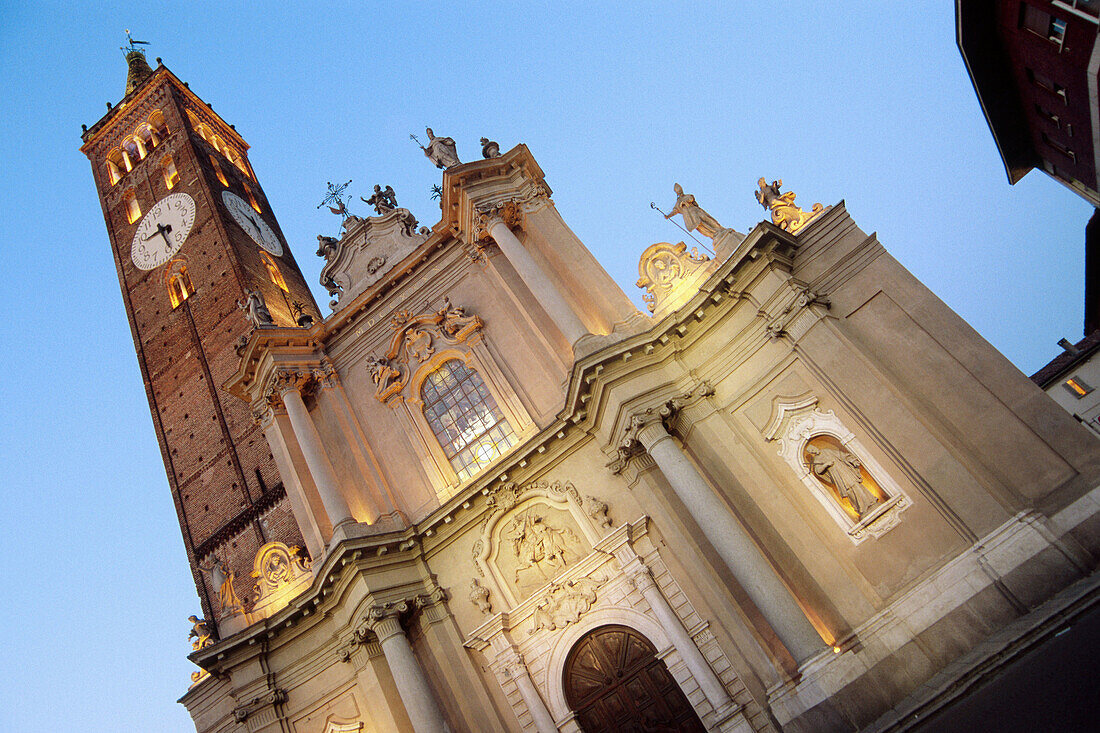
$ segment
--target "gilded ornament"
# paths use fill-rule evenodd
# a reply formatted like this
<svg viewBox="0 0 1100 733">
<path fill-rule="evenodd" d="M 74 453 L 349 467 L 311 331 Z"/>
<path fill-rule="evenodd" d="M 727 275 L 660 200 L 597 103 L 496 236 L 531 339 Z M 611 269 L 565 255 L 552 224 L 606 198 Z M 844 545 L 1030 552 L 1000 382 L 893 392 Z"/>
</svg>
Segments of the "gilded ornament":
<svg viewBox="0 0 1100 733">
<path fill-rule="evenodd" d="M 792 192 L 780 193 L 783 179 L 778 179 L 770 184 L 766 184 L 766 179 L 762 177 L 758 182 L 759 189 L 755 194 L 758 201 L 766 209 L 771 211 L 772 223 L 793 234 L 798 232 L 812 219 L 824 210 L 821 203 L 815 203 L 810 212 L 803 211 L 795 205 L 796 194 Z"/>
</svg>

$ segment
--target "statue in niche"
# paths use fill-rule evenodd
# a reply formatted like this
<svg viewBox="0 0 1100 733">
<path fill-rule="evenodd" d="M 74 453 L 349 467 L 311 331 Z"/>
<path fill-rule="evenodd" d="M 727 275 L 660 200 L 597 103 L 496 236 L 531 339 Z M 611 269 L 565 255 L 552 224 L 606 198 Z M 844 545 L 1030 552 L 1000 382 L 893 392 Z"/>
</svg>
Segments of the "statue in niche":
<svg viewBox="0 0 1100 733">
<path fill-rule="evenodd" d="M 824 483 L 834 489 L 839 497 L 848 501 L 856 516 L 857 521 L 861 520 L 872 508 L 884 500 L 880 489 L 876 486 L 872 488 L 867 486 L 861 461 L 842 446 L 834 446 L 824 442 L 811 442 L 805 449 L 806 461 L 812 473 Z"/>
<path fill-rule="evenodd" d="M 246 319 L 253 328 L 258 328 L 274 326 L 274 321 L 267 307 L 262 294 L 258 289 L 249 291 L 245 302 L 237 301 L 237 306 L 239 310 L 243 311 Z"/>
<path fill-rule="evenodd" d="M 210 646 L 214 643 L 212 638 L 212 634 L 206 620 L 201 619 L 194 615 L 188 616 L 188 621 L 192 623 L 192 628 L 188 636 L 193 650 L 198 650 Z"/>
<path fill-rule="evenodd" d="M 471 580 L 471 588 L 469 596 L 470 601 L 478 608 L 481 613 L 488 615 L 492 614 L 492 606 L 489 600 L 490 591 L 479 583 L 476 577 Z"/>
<path fill-rule="evenodd" d="M 423 147 L 424 153 L 439 169 L 446 169 L 458 165 L 460 161 L 457 155 L 455 141 L 449 137 L 436 137 L 431 127 L 425 129 L 428 136 L 428 145 Z"/>
<path fill-rule="evenodd" d="M 243 609 L 240 601 L 235 594 L 233 585 L 235 576 L 222 559 L 215 557 L 213 565 L 205 569 L 210 573 L 212 586 L 217 589 L 220 613 L 231 614 L 240 613 Z"/>
<path fill-rule="evenodd" d="M 397 208 L 397 203 L 395 193 L 391 186 L 387 185 L 384 191 L 379 184 L 376 184 L 372 195 L 368 198 L 359 197 L 363 202 L 373 206 L 376 214 L 381 215 L 394 210 Z"/>
<path fill-rule="evenodd" d="M 673 189 L 677 195 L 677 200 L 675 205 L 664 218 L 668 219 L 677 214 L 682 215 L 685 227 L 689 231 L 695 230 L 712 239 L 716 238 L 724 229 L 714 218 L 697 204 L 693 195 L 684 193 L 683 188 L 676 182 Z"/>
<path fill-rule="evenodd" d="M 487 159 L 496 158 L 501 156 L 499 144 L 484 137 L 480 138 L 480 140 L 482 147 L 483 158 Z"/>
<path fill-rule="evenodd" d="M 558 528 L 549 525 L 541 515 L 533 514 L 530 508 L 512 519 L 503 535 L 511 544 L 513 553 L 519 563 L 514 575 L 514 582 L 519 584 L 522 571 L 536 570 L 544 580 L 549 580 L 567 565 L 570 559 L 568 555 L 567 542 L 577 540 L 575 534 L 568 528 Z"/>
</svg>

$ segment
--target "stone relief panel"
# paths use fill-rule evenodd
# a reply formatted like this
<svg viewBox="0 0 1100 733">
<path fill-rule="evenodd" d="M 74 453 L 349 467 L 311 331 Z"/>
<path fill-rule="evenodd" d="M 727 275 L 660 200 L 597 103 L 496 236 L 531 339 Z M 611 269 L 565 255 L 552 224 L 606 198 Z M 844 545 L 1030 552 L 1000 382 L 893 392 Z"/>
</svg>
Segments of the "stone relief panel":
<svg viewBox="0 0 1100 733">
<path fill-rule="evenodd" d="M 571 483 L 540 481 L 520 486 L 514 483 L 501 484 L 489 493 L 487 504 L 490 514 L 484 521 L 472 552 L 475 567 L 483 579 L 473 578 L 469 599 L 483 612 L 507 610 L 519 604 L 575 566 L 577 562 L 591 553 L 593 545 L 610 531 L 612 523 L 607 504 L 593 497 L 584 498 Z"/>
<path fill-rule="evenodd" d="M 308 586 L 312 582 L 311 563 L 299 554 L 299 547 L 290 547 L 280 542 L 270 542 L 259 548 L 255 557 L 252 577 L 256 579 L 255 590 L 255 601 L 252 613 L 254 619 L 269 616 L 284 607 L 289 601 Z"/>
<path fill-rule="evenodd" d="M 901 512 L 912 504 L 911 499 L 831 410 L 824 412 L 817 408 L 817 399 L 810 394 L 795 398 L 780 398 L 776 400 L 772 418 L 764 431 L 766 439 L 780 442 L 778 453 L 796 473 L 801 481 L 854 543 L 858 544 L 868 537 L 880 537 L 899 523 Z"/>
<path fill-rule="evenodd" d="M 556 578 L 570 563 L 574 563 L 590 551 L 590 545 L 582 540 L 583 534 L 577 522 L 567 510 L 555 507 L 545 500 L 536 499 L 525 503 L 503 517 L 492 537 L 494 548 L 490 561 L 517 598 L 526 598 L 534 591 Z"/>
</svg>

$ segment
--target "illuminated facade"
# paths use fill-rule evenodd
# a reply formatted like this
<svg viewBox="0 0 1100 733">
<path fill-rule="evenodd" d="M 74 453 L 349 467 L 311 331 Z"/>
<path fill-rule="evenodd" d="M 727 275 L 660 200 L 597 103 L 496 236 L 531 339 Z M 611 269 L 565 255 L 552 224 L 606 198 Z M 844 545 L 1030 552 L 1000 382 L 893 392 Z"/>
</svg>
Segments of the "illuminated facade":
<svg viewBox="0 0 1100 733">
<path fill-rule="evenodd" d="M 396 204 L 346 221 L 341 239 L 318 238 L 333 313 L 300 327 L 268 265 L 273 263 L 300 300 L 298 268 L 221 195 L 221 175 L 239 169 L 259 192 L 239 141 L 206 116 L 207 136 L 174 112 L 165 135 L 181 177 L 172 192 L 193 190 L 189 165 L 203 166 L 192 227 L 235 245 L 229 255 L 247 261 L 248 324 L 235 310 L 207 338 L 227 347 L 216 384 L 239 446 L 261 442 L 278 475 L 264 480 L 293 518 L 293 530 L 248 546 L 247 564 L 226 557 L 192 558 L 209 621 L 195 630 L 197 677 L 182 699 L 200 731 L 548 731 L 611 730 L 824 731 L 868 728 L 904 716 L 926 680 L 1086 574 L 1095 563 L 1100 452 L 1094 439 L 858 228 L 841 204 L 804 210 L 762 178 L 758 198 L 773 216 L 746 235 L 724 228 L 677 185 L 676 215 L 714 241 L 713 258 L 673 243 L 639 246 L 639 278 L 649 313 L 639 312 L 558 215 L 542 170 L 524 145 L 463 164 L 449 158 L 448 139 L 432 136 L 425 152 L 442 167 L 441 219 L 427 229 Z M 169 255 L 146 254 L 113 194 L 141 165 L 111 183 L 112 130 L 132 127 L 125 106 L 86 133 L 138 346 L 158 351 L 140 328 L 150 304 L 170 314 L 209 303 L 217 285 L 200 279 L 204 239 L 190 239 Z M 188 257 L 189 295 L 175 308 L 161 268 Z M 214 170 L 204 147 L 214 133 L 239 156 Z M 165 86 L 190 101 L 161 66 L 127 97 Z M 161 433 L 170 475 L 176 430 Z M 188 414 L 216 423 L 196 396 Z M 151 267 L 135 285 L 128 260 Z M 210 494 L 231 491 L 229 474 Z"/>
</svg>

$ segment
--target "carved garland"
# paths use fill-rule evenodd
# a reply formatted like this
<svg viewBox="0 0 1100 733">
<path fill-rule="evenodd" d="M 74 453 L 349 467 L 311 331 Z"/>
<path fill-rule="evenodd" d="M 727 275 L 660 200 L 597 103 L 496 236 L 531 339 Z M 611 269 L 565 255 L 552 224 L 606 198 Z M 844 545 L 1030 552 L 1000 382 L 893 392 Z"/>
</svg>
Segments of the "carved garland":
<svg viewBox="0 0 1100 733">
<path fill-rule="evenodd" d="M 389 348 L 382 357 L 372 356 L 368 357 L 372 379 L 376 386 L 375 397 L 385 404 L 400 395 L 418 365 L 428 361 L 436 351 L 436 342 L 441 341 L 446 344 L 455 345 L 468 342 L 483 329 L 483 321 L 477 315 L 468 315 L 463 307 L 452 305 L 445 297 L 441 309 L 414 316 L 408 311 L 400 311 L 391 318 L 391 326 L 394 332 Z"/>
</svg>

